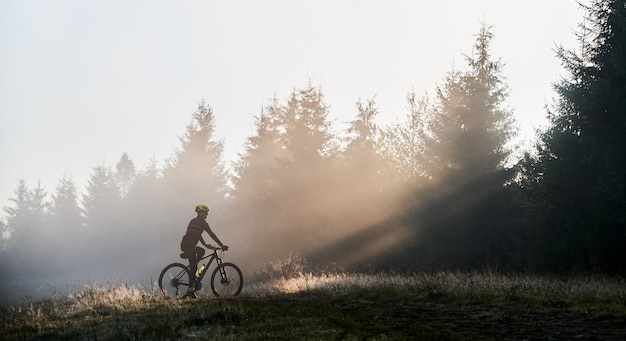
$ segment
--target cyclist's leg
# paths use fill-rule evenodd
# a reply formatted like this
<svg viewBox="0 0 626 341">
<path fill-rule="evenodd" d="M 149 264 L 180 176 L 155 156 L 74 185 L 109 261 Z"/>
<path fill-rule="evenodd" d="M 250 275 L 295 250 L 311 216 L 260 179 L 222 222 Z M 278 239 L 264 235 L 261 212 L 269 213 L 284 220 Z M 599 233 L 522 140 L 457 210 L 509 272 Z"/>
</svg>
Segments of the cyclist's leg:
<svg viewBox="0 0 626 341">
<path fill-rule="evenodd" d="M 195 246 L 195 254 L 197 258 L 197 262 L 199 262 L 201 258 L 205 255 L 205 249 L 201 247 L 197 246 L 196 248 Z"/>
<path fill-rule="evenodd" d="M 196 294 L 195 293 L 196 289 L 195 280 L 195 273 L 197 269 L 197 266 L 198 260 L 195 253 L 193 251 L 189 250 L 188 251 L 184 251 L 189 255 L 188 261 L 189 259 L 190 279 L 190 284 L 188 288 L 188 290 L 185 296 L 186 297 L 197 298 Z"/>
<path fill-rule="evenodd" d="M 189 262 L 190 274 L 191 276 L 195 276 L 196 270 L 197 272 L 198 259 L 196 254 L 192 251 L 190 252 L 186 251 L 189 255 L 189 259 L 188 257 Z"/>
<path fill-rule="evenodd" d="M 189 266 L 192 275 L 195 275 L 198 268 L 198 263 L 200 260 L 204 255 L 205 251 L 204 249 L 200 247 L 192 246 L 193 247 L 186 249 L 188 250 L 182 250 L 190 256 L 188 259 L 189 261 Z"/>
<path fill-rule="evenodd" d="M 197 271 L 199 263 L 201 259 L 204 255 L 205 253 L 205 249 L 201 247 L 197 246 L 195 248 L 196 264 L 196 268 L 195 266 L 196 271 Z M 196 277 L 194 286 L 196 290 L 200 290 L 201 288 L 200 278 Z M 193 272 L 194 276 L 197 272 Z"/>
<path fill-rule="evenodd" d="M 190 287 L 189 285 L 187 296 L 195 296 L 195 290 L 196 292 L 195 286 L 194 277 L 197 270 L 197 264 L 199 259 L 196 254 L 195 245 L 188 243 L 184 237 L 181 243 L 181 249 L 184 253 L 188 255 L 189 266 L 190 272 Z"/>
</svg>

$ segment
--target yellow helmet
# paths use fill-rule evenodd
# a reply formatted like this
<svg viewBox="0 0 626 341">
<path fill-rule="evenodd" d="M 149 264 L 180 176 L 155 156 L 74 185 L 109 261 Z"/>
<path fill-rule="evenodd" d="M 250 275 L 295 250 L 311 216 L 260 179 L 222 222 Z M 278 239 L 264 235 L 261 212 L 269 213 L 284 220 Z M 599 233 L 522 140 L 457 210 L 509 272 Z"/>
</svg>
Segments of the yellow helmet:
<svg viewBox="0 0 626 341">
<path fill-rule="evenodd" d="M 195 212 L 205 211 L 207 212 L 209 211 L 209 207 L 206 205 L 200 204 L 195 207 Z"/>
</svg>

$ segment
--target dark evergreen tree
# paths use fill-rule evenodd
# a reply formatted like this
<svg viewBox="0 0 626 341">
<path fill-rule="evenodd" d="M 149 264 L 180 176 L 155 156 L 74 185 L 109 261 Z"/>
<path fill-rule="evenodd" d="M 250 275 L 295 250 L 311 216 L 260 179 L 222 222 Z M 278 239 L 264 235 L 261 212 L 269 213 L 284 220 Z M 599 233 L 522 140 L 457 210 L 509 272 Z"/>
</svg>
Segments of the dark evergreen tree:
<svg viewBox="0 0 626 341">
<path fill-rule="evenodd" d="M 412 194 L 406 197 L 411 206 L 407 211 L 405 220 L 414 227 L 415 238 L 408 240 L 406 258 L 412 258 L 416 263 L 455 266 L 475 266 L 486 262 L 504 264 L 505 246 L 509 243 L 508 234 L 514 223 L 511 218 L 516 214 L 512 202 L 513 188 L 504 186 L 513 179 L 513 173 L 504 166 L 510 151 L 505 147 L 515 132 L 511 112 L 504 105 L 507 93 L 507 86 L 502 75 L 502 63 L 491 58 L 489 48 L 493 35 L 490 28 L 482 24 L 471 55 L 466 55 L 467 70 L 452 70 L 447 74 L 443 84 L 437 88 L 436 100 L 431 104 L 428 100 L 416 101 L 409 96 L 410 120 L 406 126 L 397 128 L 394 135 L 411 144 L 403 147 L 403 156 L 406 179 L 416 179 Z"/>
<path fill-rule="evenodd" d="M 394 249 L 389 247 L 398 236 L 394 224 L 389 220 L 396 212 L 399 206 L 397 189 L 407 184 L 397 180 L 399 172 L 390 166 L 392 162 L 399 159 L 387 158 L 390 149 L 396 151 L 397 144 L 389 143 L 390 139 L 382 140 L 382 133 L 375 121 L 379 111 L 373 98 L 364 103 L 360 100 L 356 103 L 357 113 L 355 118 L 349 122 L 344 134 L 343 149 L 335 161 L 336 170 L 330 183 L 333 187 L 328 200 L 334 210 L 329 225 L 334 228 L 329 240 L 325 241 L 323 251 L 315 250 L 307 255 L 311 262 L 325 264 L 331 262 L 342 267 L 358 268 L 371 265 L 371 259 L 379 259 L 381 253 L 388 253 Z"/>
<path fill-rule="evenodd" d="M 336 179 L 334 166 L 338 151 L 338 147 L 328 119 L 328 107 L 324 102 L 322 91 L 309 84 L 307 88 L 292 92 L 281 118 L 281 137 L 280 142 L 284 153 L 280 157 L 280 166 L 276 174 L 281 181 L 278 189 L 282 204 L 277 214 L 284 227 L 283 234 L 295 250 L 305 250 L 320 244 L 326 239 L 332 237 L 332 219 L 336 213 L 332 198 Z"/>
<path fill-rule="evenodd" d="M 224 199 L 227 193 L 227 173 L 222 159 L 223 155 L 223 142 L 215 137 L 215 119 L 213 109 L 203 101 L 198 105 L 197 110 L 193 113 L 191 122 L 186 128 L 185 135 L 180 138 L 181 146 L 175 151 L 175 155 L 169 160 L 164 171 L 164 179 L 168 187 L 167 198 L 171 206 L 175 208 L 173 212 L 193 212 L 193 207 L 200 203 L 206 203 L 212 208 L 213 214 L 220 214 L 224 206 Z"/>
<path fill-rule="evenodd" d="M 7 247 L 7 243 L 9 239 L 10 233 L 7 225 L 4 221 L 0 220 L 0 252 L 6 251 Z M 2 253 L 3 257 L 1 261 L 0 259 L 0 263 L 3 263 L 3 260 L 6 261 L 6 257 L 4 257 L 5 253 Z"/>
<path fill-rule="evenodd" d="M 426 94 L 421 99 L 417 99 L 416 94 L 412 92 L 407 95 L 407 105 L 408 113 L 404 120 L 388 127 L 383 130 L 381 152 L 389 162 L 386 172 L 391 179 L 395 179 L 394 187 L 402 188 L 407 192 L 411 192 L 428 184 L 434 176 L 439 174 L 432 166 L 439 163 L 435 157 L 427 158 L 427 147 L 433 147 L 431 132 L 428 125 L 433 120 L 434 108 Z"/>
<path fill-rule="evenodd" d="M 14 207 L 4 207 L 4 210 L 7 215 L 6 231 L 9 238 L 6 242 L 7 261 L 10 268 L 18 272 L 18 273 L 33 265 L 35 261 L 37 247 L 40 245 L 42 232 L 46 221 L 46 212 L 47 203 L 45 199 L 47 195 L 39 181 L 36 188 L 32 190 L 28 189 L 24 180 L 20 180 L 17 187 L 14 192 L 15 197 L 8 199 L 14 203 Z"/>
<path fill-rule="evenodd" d="M 80 255 L 80 261 L 84 264 L 88 264 L 92 269 L 99 268 L 104 272 L 104 267 L 114 263 L 111 258 L 120 252 L 110 252 L 113 245 L 120 250 L 126 250 L 125 246 L 118 243 L 119 239 L 128 233 L 122 222 L 120 213 L 121 199 L 114 174 L 108 166 L 101 164 L 93 168 L 93 172 L 88 181 L 86 191 L 82 199 L 82 204 L 84 211 L 85 232 L 79 243 L 71 244 L 75 255 Z M 86 276 L 89 269 L 84 269 Z"/>
<path fill-rule="evenodd" d="M 98 239 L 110 234 L 119 227 L 120 193 L 116 183 L 114 173 L 106 165 L 99 165 L 93 168 L 93 172 L 88 181 L 87 188 L 87 193 L 83 196 L 82 205 L 84 209 L 85 225 L 88 230 L 88 234 L 94 238 L 99 242 L 105 242 Z"/>
<path fill-rule="evenodd" d="M 79 205 L 78 191 L 72 179 L 65 173 L 59 181 L 52 197 L 50 211 L 50 227 L 61 234 L 71 231 L 79 231 L 83 226 L 83 221 L 82 210 Z"/>
<path fill-rule="evenodd" d="M 136 171 L 134 162 L 130 158 L 127 153 L 123 153 L 116 165 L 115 178 L 122 198 L 125 198 L 129 191 L 132 186 L 136 176 Z"/>
<path fill-rule="evenodd" d="M 134 248 L 138 245 L 151 245 L 146 250 L 146 254 L 150 255 L 150 260 L 157 266 L 159 260 L 163 261 L 178 251 L 179 243 L 187 223 L 181 218 L 183 214 L 185 219 L 192 213 L 189 207 L 180 215 L 175 215 L 171 198 L 173 196 L 166 191 L 166 185 L 161 171 L 156 160 L 152 159 L 144 169 L 139 171 L 135 177 L 133 183 L 124 199 L 124 209 L 126 213 L 125 226 L 131 232 L 126 234 L 123 243 L 129 246 L 129 248 Z M 129 254 L 125 262 L 134 264 L 138 268 L 146 266 L 145 259 L 141 257 L 133 257 Z M 157 251 L 159 250 L 171 250 L 171 253 Z"/>
<path fill-rule="evenodd" d="M 325 104 L 321 90 L 310 85 L 305 89 L 292 92 L 291 96 L 283 113 L 282 122 L 282 144 L 286 152 L 285 161 L 289 161 L 293 164 L 300 164 L 300 162 L 316 164 L 321 165 L 321 160 L 331 158 L 337 151 L 337 146 L 331 128 L 331 123 L 328 119 L 328 113 L 329 107 Z"/>
<path fill-rule="evenodd" d="M 279 167 L 279 161 L 284 152 L 280 140 L 279 124 L 284 108 L 280 104 L 277 98 L 274 98 L 255 119 L 256 133 L 247 139 L 244 150 L 235 164 L 233 181 L 234 187 L 231 193 L 233 198 L 233 208 L 237 213 L 231 225 L 239 226 L 240 231 L 251 239 L 260 242 L 245 249 L 252 254 L 257 254 L 265 251 L 271 241 L 268 237 L 281 233 L 280 226 L 276 213 L 280 211 L 282 203 L 278 191 L 281 180 L 277 175 Z"/>
<path fill-rule="evenodd" d="M 16 256 L 19 250 L 23 248 L 20 244 L 32 235 L 33 218 L 29 206 L 30 196 L 30 192 L 26 185 L 25 180 L 18 181 L 18 185 L 14 192 L 15 198 L 8 198 L 13 204 L 13 206 L 7 206 L 3 207 L 7 221 L 5 230 L 5 234 L 8 238 L 5 243 L 5 249 L 9 258 L 9 262 L 13 263 L 12 268 L 16 266 Z"/>
<path fill-rule="evenodd" d="M 164 218 L 160 214 L 166 210 L 168 198 L 165 192 L 165 186 L 161 172 L 156 161 L 153 158 L 145 169 L 137 173 L 125 198 L 127 205 L 131 208 L 135 215 L 151 220 Z"/>
<path fill-rule="evenodd" d="M 47 260 L 44 264 L 42 271 L 57 271 L 61 270 L 66 271 L 71 270 L 73 266 L 78 266 L 81 258 L 76 255 L 76 245 L 82 245 L 85 241 L 85 232 L 82 210 L 79 205 L 79 195 L 76 186 L 71 178 L 65 173 L 62 178 L 59 180 L 51 199 L 49 219 L 45 230 L 42 236 L 44 241 L 40 248 Z"/>
<path fill-rule="evenodd" d="M 482 24 L 472 54 L 465 56 L 468 67 L 467 71 L 453 71 L 448 74 L 443 85 L 437 89 L 437 112 L 429 124 L 433 137 L 426 146 L 434 163 L 439 164 L 438 174 L 430 174 L 444 180 L 448 184 L 454 186 L 468 183 L 503 168 L 510 152 L 506 145 L 515 132 L 512 114 L 503 104 L 509 91 L 502 74 L 502 62 L 492 60 L 489 49 L 493 35 L 490 27 Z"/>
<path fill-rule="evenodd" d="M 373 155 L 377 153 L 378 129 L 375 119 L 379 112 L 374 99 L 367 100 L 366 106 L 360 99 L 356 104 L 357 108 L 357 115 L 355 119 L 351 121 L 347 131 L 348 135 L 347 139 L 346 158 L 358 158 L 362 154 Z"/>
<path fill-rule="evenodd" d="M 580 52 L 571 51 L 559 46 L 557 53 L 567 73 L 555 86 L 557 94 L 556 105 L 548 114 L 550 125 L 547 130 L 541 133 L 536 155 L 528 154 L 520 165 L 527 212 L 528 235 L 521 238 L 527 248 L 524 254 L 527 262 L 536 269 L 564 271 L 580 268 L 623 273 L 626 263 L 626 192 L 625 188 L 626 170 L 626 63 L 626 6 L 623 0 L 597 0 L 585 7 L 587 14 L 577 34 L 580 45 Z"/>
<path fill-rule="evenodd" d="M 127 204 L 132 210 L 136 216 L 144 217 L 142 219 L 152 219 L 149 217 L 157 217 L 154 219 L 161 219 L 160 213 L 166 211 L 166 206 L 168 199 L 165 192 L 165 186 L 161 172 L 156 161 L 152 159 L 145 169 L 138 172 L 133 178 L 132 184 L 129 188 L 125 198 Z"/>
<path fill-rule="evenodd" d="M 13 265 L 9 258 L 10 256 L 8 245 L 10 234 L 7 224 L 4 221 L 0 220 L 0 285 L 8 278 L 12 270 Z"/>
<path fill-rule="evenodd" d="M 236 166 L 235 187 L 233 194 L 235 208 L 243 225 L 254 230 L 245 234 L 255 238 L 255 245 L 250 246 L 262 249 L 267 257 L 284 257 L 291 251 L 302 251 L 320 246 L 322 240 L 330 238 L 333 230 L 332 219 L 335 213 L 333 191 L 336 180 L 334 176 L 338 148 L 328 120 L 328 108 L 324 103 L 321 91 L 309 85 L 306 89 L 293 91 L 286 104 L 281 104 L 275 97 L 257 118 L 255 135 L 248 139 L 245 150 Z"/>
<path fill-rule="evenodd" d="M 381 131 L 375 121 L 379 111 L 373 98 L 364 103 L 360 100 L 356 103 L 357 114 L 354 120 L 350 121 L 346 130 L 345 149 L 341 154 L 339 161 L 337 186 L 334 191 L 334 206 L 339 210 L 336 224 L 341 226 L 338 233 L 344 234 L 352 233 L 388 216 L 395 205 L 394 200 L 395 193 L 389 190 L 392 182 L 386 171 L 385 159 L 380 152 Z"/>
<path fill-rule="evenodd" d="M 140 238 L 143 234 L 139 233 L 143 228 L 139 227 L 144 225 L 137 213 L 138 208 L 128 199 L 128 195 L 136 179 L 136 172 L 135 165 L 132 159 L 124 152 L 116 164 L 114 175 L 115 183 L 119 191 L 120 201 L 117 214 L 119 218 L 118 223 L 120 228 L 125 229 L 130 232 L 124 235 L 126 236 L 117 240 L 119 246 L 126 245 L 130 248 L 141 243 Z M 141 202 L 137 204 L 143 205 Z"/>
<path fill-rule="evenodd" d="M 43 187 L 41 181 L 38 181 L 36 187 L 31 190 L 31 203 L 30 201 L 31 208 L 31 212 L 33 219 L 34 227 L 38 234 L 43 229 L 47 222 L 49 213 L 49 203 L 47 200 L 48 193 L 46 191 Z"/>
</svg>

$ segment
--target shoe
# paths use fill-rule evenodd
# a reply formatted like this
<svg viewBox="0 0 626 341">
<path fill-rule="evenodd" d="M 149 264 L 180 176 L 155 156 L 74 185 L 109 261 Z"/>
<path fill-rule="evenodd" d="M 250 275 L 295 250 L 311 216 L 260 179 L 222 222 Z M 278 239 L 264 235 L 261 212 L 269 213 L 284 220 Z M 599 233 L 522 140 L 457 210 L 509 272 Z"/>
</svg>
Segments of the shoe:
<svg viewBox="0 0 626 341">
<path fill-rule="evenodd" d="M 185 299 L 197 299 L 198 297 L 196 293 L 197 292 L 192 291 L 188 291 L 188 292 L 180 298 Z"/>
<path fill-rule="evenodd" d="M 195 291 L 199 291 L 202 287 L 202 285 L 200 280 L 201 279 L 196 277 L 195 280 L 195 285 L 194 283 Z"/>
</svg>

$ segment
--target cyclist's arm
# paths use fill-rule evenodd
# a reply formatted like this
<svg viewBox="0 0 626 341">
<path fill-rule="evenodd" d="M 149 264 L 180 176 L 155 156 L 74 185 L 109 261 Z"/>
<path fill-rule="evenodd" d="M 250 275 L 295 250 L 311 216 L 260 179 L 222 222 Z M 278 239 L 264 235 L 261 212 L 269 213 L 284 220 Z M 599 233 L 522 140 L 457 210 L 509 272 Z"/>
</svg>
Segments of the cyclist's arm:
<svg viewBox="0 0 626 341">
<path fill-rule="evenodd" d="M 224 245 L 219 239 L 215 233 L 209 227 L 206 231 L 211 237 L 215 242 L 217 242 L 220 247 L 223 247 Z"/>
</svg>

